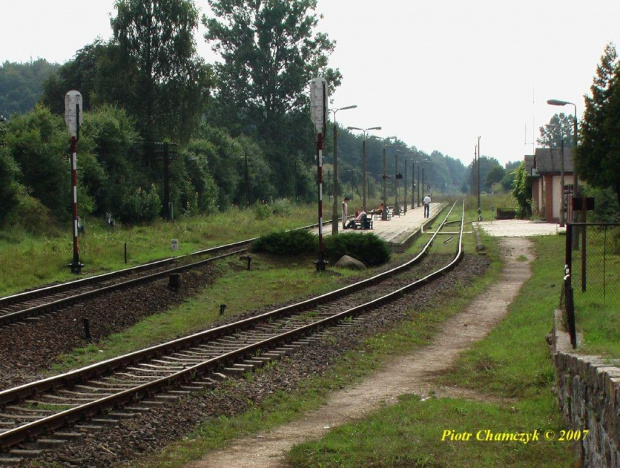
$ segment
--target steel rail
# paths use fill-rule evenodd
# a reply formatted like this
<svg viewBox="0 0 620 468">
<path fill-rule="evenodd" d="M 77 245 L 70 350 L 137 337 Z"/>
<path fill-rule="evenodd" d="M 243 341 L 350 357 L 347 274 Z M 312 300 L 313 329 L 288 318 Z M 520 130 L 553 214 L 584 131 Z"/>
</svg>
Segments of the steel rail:
<svg viewBox="0 0 620 468">
<path fill-rule="evenodd" d="M 172 274 L 201 266 L 214 261 L 245 252 L 248 249 L 239 249 L 225 254 L 178 266 L 162 271 L 133 278 L 110 285 L 87 291 L 21 310 L 0 315 L 0 327 L 6 326 L 77 302 L 116 290 L 159 279 Z M 132 273 L 140 273 L 160 266 L 169 264 L 174 262 L 168 260 L 136 267 L 129 272 L 125 270 L 83 279 L 61 285 L 61 289 L 54 290 L 53 294 L 75 288 L 126 276 Z M 241 242 L 193 253 L 176 259 L 187 259 L 205 253 L 214 253 L 234 247 L 240 244 L 242 245 L 250 241 Z M 31 300 L 41 296 L 33 295 L 22 300 Z M 84 280 L 84 283 L 77 283 Z"/>
<path fill-rule="evenodd" d="M 8 296 L 0 297 L 0 308 L 20 302 L 72 289 L 81 286 L 102 282 L 152 269 L 172 263 L 198 256 L 206 254 L 210 254 L 230 248 L 246 246 L 256 239 L 254 238 L 205 249 L 188 254 L 155 261 L 140 265 L 135 266 L 112 272 L 105 273 L 62 283 L 22 292 Z"/>
<path fill-rule="evenodd" d="M 155 393 L 178 382 L 190 381 L 193 377 L 218 368 L 224 364 L 284 343 L 342 321 L 344 318 L 356 315 L 397 299 L 406 293 L 442 275 L 456 265 L 461 259 L 463 255 L 462 245 L 464 218 L 463 210 L 458 246 L 455 257 L 445 266 L 426 276 L 402 288 L 363 304 L 315 322 L 239 348 L 169 375 L 118 393 L 65 410 L 55 414 L 0 433 L 0 445 L 6 447 L 34 439 L 39 435 L 81 420 L 86 417 L 101 413 L 106 408 L 116 408 Z M 289 315 L 300 308 L 297 304 L 268 312 L 255 317 L 212 329 L 169 342 L 95 364 L 47 379 L 0 392 L 0 407 L 30 397 L 64 386 L 69 386 L 92 377 L 110 373 L 114 369 L 123 368 L 131 364 L 187 348 L 196 343 L 201 343 L 235 331 L 236 332 L 271 318 Z M 422 252 L 412 260 L 394 269 L 399 271 L 419 258 L 428 250 L 440 229 L 438 229 L 424 247 Z M 324 303 L 329 298 L 339 297 L 338 292 L 346 290 L 353 291 L 357 285 L 351 285 L 321 296 Z M 368 285 L 369 280 L 388 277 L 394 274 L 392 270 L 359 282 Z M 302 301 L 307 305 L 315 305 L 320 303 L 314 300 Z M 455 206 L 453 205 L 443 222 L 442 227 Z"/>
</svg>

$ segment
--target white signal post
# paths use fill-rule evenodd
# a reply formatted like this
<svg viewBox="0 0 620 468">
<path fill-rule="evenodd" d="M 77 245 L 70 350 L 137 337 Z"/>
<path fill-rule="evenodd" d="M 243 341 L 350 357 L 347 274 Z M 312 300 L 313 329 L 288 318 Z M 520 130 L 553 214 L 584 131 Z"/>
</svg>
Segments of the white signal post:
<svg viewBox="0 0 620 468">
<path fill-rule="evenodd" d="M 84 265 L 80 262 L 78 242 L 78 216 L 77 193 L 77 142 L 79 139 L 79 128 L 82 123 L 82 97 L 79 91 L 71 90 L 65 94 L 65 119 L 71 138 L 71 161 L 72 183 L 73 205 L 73 259 L 69 265 L 72 273 L 79 274 Z"/>
<path fill-rule="evenodd" d="M 326 126 L 328 110 L 328 89 L 326 80 L 320 76 L 311 80 L 310 84 L 311 116 L 317 132 L 317 141 L 318 205 L 319 243 L 319 258 L 316 263 L 317 271 L 325 271 L 326 266 L 326 262 L 324 258 L 323 231 L 322 208 L 322 161 L 323 139 L 326 130 Z"/>
</svg>

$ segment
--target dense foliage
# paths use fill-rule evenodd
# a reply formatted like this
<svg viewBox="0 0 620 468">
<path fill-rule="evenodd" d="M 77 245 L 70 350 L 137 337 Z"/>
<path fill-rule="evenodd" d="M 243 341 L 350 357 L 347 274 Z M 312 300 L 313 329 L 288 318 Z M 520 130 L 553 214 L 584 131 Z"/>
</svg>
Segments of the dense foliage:
<svg viewBox="0 0 620 468">
<path fill-rule="evenodd" d="M 326 77 L 332 88 L 339 86 L 341 77 L 339 71 L 328 68 L 328 57 L 335 45 L 325 34 L 314 32 L 319 19 L 314 12 L 317 0 L 280 0 L 267 2 L 239 0 L 208 0 L 215 17 L 211 18 L 204 17 L 203 22 L 207 28 L 205 39 L 213 44 L 213 50 L 221 56 L 223 62 L 216 64 L 218 88 L 212 112 L 215 118 L 235 135 L 246 134 L 258 140 L 270 165 L 279 169 L 271 173 L 271 182 L 281 196 L 292 196 L 296 190 L 294 177 L 295 165 L 300 160 L 305 166 L 311 162 L 312 129 L 308 117 L 308 97 L 305 89 L 310 79 L 320 74 Z"/>
<path fill-rule="evenodd" d="M 59 65 L 50 63 L 43 59 L 37 59 L 37 60 L 22 64 L 9 62 L 7 61 L 0 65 L 0 116 L 9 117 L 15 113 L 24 113 L 32 109 L 39 100 L 41 95 L 43 82 L 59 68 Z"/>
<path fill-rule="evenodd" d="M 280 256 L 301 255 L 309 254 L 317 251 L 318 242 L 318 238 L 307 230 L 294 230 L 292 231 L 281 231 L 275 232 L 262 236 L 254 241 L 250 251 L 261 253 L 267 253 Z"/>
<path fill-rule="evenodd" d="M 608 43 L 597 69 L 597 73 L 591 88 L 591 95 L 585 97 L 585 112 L 581 124 L 577 154 L 577 167 L 580 175 L 589 185 L 599 188 L 608 188 L 614 191 L 620 201 L 620 149 L 620 65 L 615 47 Z"/>
<path fill-rule="evenodd" d="M 515 173 L 512 195 L 517 203 L 517 210 L 516 214 L 518 218 L 525 218 L 532 215 L 532 180 L 525 168 L 525 162 L 522 162 L 519 166 Z"/>
<path fill-rule="evenodd" d="M 325 258 L 335 264 L 342 256 L 347 255 L 362 261 L 366 266 L 375 266 L 387 262 L 390 258 L 390 250 L 387 243 L 374 234 L 369 233 L 363 234 L 343 233 L 336 236 L 324 236 L 324 248 Z M 304 230 L 295 230 L 293 231 L 281 231 L 262 236 L 253 242 L 251 250 L 255 252 L 259 252 L 282 256 L 304 255 L 318 252 L 318 239 L 316 235 Z"/>
<path fill-rule="evenodd" d="M 181 141 L 188 140 L 201 114 L 208 89 L 208 70 L 203 61 L 196 53 L 194 34 L 198 27 L 198 12 L 192 1 L 183 0 L 118 0 L 115 5 L 118 15 L 111 20 L 114 36 L 114 43 L 120 47 L 122 61 L 129 73 L 125 78 L 128 82 L 131 92 L 128 105 L 139 124 L 141 134 L 149 142 L 167 137 Z"/>
<path fill-rule="evenodd" d="M 108 42 L 100 39 L 85 45 L 64 65 L 52 65 L 41 59 L 27 64 L 4 64 L 0 69 L 0 112 L 10 119 L 0 122 L 0 223 L 24 223 L 34 230 L 68 220 L 71 214 L 69 139 L 63 119 L 65 93 L 74 88 L 83 95 L 83 123 L 78 144 L 78 203 L 80 217 L 111 215 L 126 224 L 149 221 L 157 217 L 195 216 L 239 206 L 253 207 L 257 216 L 270 216 L 285 205 L 277 200 L 316 201 L 316 135 L 309 118 L 307 82 L 319 73 L 327 78 L 332 93 L 342 80 L 339 70 L 329 67 L 328 59 L 336 43 L 316 29 L 321 17 L 315 12 L 317 0 L 272 1 L 210 0 L 211 13 L 201 19 L 207 30 L 205 37 L 222 59 L 211 66 L 197 55 L 194 39 L 200 18 L 193 0 L 120 0 L 115 2 L 116 14 L 110 19 L 114 35 Z M 388 149 L 384 141 L 370 136 L 367 141 L 367 180 L 369 197 L 377 199 L 381 193 L 385 158 L 388 197 L 395 197 L 394 172 L 402 175 L 397 194 L 401 204 L 404 198 L 403 181 L 408 183 L 407 201 L 411 201 L 411 186 L 416 185 L 415 193 L 456 193 L 470 189 L 468 170 L 461 161 L 435 151 L 429 155 L 397 139 Z M 346 193 L 352 199 L 362 199 L 362 136 L 338 127 L 340 148 L 339 197 Z M 333 190 L 333 127 L 330 122 L 324 145 L 324 192 L 328 203 Z M 503 169 L 496 160 L 483 158 L 483 190 L 489 191 Z"/>
</svg>

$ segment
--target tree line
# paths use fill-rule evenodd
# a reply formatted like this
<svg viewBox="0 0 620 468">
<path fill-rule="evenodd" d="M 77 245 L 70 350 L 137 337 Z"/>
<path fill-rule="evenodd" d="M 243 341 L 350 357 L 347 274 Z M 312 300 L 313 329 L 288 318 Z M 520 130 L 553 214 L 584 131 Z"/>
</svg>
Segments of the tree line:
<svg viewBox="0 0 620 468">
<path fill-rule="evenodd" d="M 113 34 L 109 41 L 96 40 L 77 51 L 73 59 L 59 66 L 41 59 L 27 64 L 4 63 L 0 68 L 0 111 L 10 118 L 0 124 L 0 196 L 5 201 L 0 208 L 0 223 L 21 222 L 33 229 L 70 216 L 69 138 L 63 119 L 65 92 L 74 88 L 83 95 L 84 122 L 78 146 L 79 212 L 98 216 L 110 212 L 125 223 L 140 222 L 171 214 L 190 216 L 286 197 L 309 201 L 316 198 L 315 135 L 310 120 L 306 84 L 317 75 L 325 76 L 332 94 L 342 81 L 340 70 L 330 67 L 328 59 L 336 44 L 325 34 L 317 32 L 316 0 L 276 0 L 268 2 L 241 0 L 207 0 L 212 14 L 201 16 L 192 0 L 120 0 L 115 3 L 116 15 L 110 20 Z M 398 140 L 388 154 L 388 174 L 405 171 L 404 162 L 424 172 L 425 184 L 436 192 L 454 193 L 471 191 L 471 167 L 438 152 L 426 154 Z M 340 193 L 361 194 L 362 137 L 339 127 Z M 379 191 L 382 180 L 383 141 L 371 137 L 367 142 L 368 182 L 373 194 Z M 493 184 L 509 176 L 495 159 L 481 157 L 483 190 L 490 191 Z M 201 22 L 206 28 L 205 38 L 222 60 L 210 65 L 197 54 L 194 36 Z M 327 133 L 325 157 L 329 167 L 332 126 Z M 164 164 L 168 170 L 169 187 L 164 187 Z M 327 176 L 325 193 L 330 193 L 331 181 Z M 165 194 L 170 205 L 164 207 Z"/>
</svg>

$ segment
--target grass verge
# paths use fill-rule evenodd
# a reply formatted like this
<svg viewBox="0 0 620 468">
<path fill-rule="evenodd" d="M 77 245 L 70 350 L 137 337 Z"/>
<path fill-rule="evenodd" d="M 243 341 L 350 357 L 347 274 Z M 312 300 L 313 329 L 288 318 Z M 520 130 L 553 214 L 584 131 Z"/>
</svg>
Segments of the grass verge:
<svg viewBox="0 0 620 468">
<path fill-rule="evenodd" d="M 483 340 L 477 343 L 457 361 L 451 371 L 438 380 L 442 384 L 469 388 L 489 397 L 490 403 L 446 398 L 422 401 L 414 396 L 404 396 L 397 405 L 377 412 L 363 421 L 334 429 L 322 440 L 296 446 L 288 455 L 288 462 L 295 467 L 316 466 L 328 467 L 377 466 L 385 467 L 408 466 L 432 467 L 455 466 L 570 466 L 572 454 L 569 444 L 544 435 L 558 434 L 563 425 L 551 388 L 553 384 L 553 369 L 545 337 L 551 327 L 552 310 L 558 305 L 562 270 L 562 255 L 557 255 L 558 245 L 562 246 L 562 237 L 542 237 L 534 240 L 537 256 L 532 266 L 533 276 L 524 286 L 510 308 L 508 317 Z M 503 442 L 478 441 L 479 430 L 494 434 L 538 433 L 539 440 L 526 444 L 521 441 Z M 471 433 L 469 441 L 450 439 L 450 435 Z"/>
<path fill-rule="evenodd" d="M 328 372 L 320 376 L 309 377 L 296 392 L 279 393 L 262 401 L 252 410 L 233 417 L 219 418 L 206 423 L 183 440 L 171 445 L 160 453 L 134 463 L 134 466 L 181 466 L 189 461 L 203 457 L 211 450 L 223 447 L 233 439 L 241 436 L 263 432 L 279 425 L 300 417 L 303 413 L 317 408 L 327 400 L 330 392 L 355 383 L 386 362 L 429 343 L 443 322 L 460 311 L 496 279 L 499 271 L 496 249 L 490 248 L 490 255 L 494 255 L 495 260 L 487 275 L 475 279 L 469 287 L 462 289 L 458 297 L 444 298 L 440 307 L 434 306 L 428 310 L 410 310 L 412 320 L 403 323 L 390 332 L 383 333 L 364 340 L 358 349 L 350 351 L 340 358 Z M 307 466 L 320 466 L 315 464 Z"/>
</svg>

